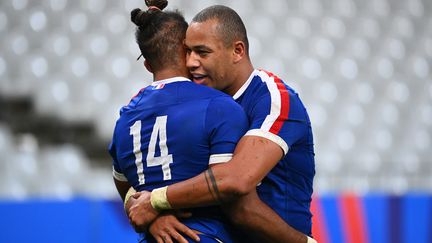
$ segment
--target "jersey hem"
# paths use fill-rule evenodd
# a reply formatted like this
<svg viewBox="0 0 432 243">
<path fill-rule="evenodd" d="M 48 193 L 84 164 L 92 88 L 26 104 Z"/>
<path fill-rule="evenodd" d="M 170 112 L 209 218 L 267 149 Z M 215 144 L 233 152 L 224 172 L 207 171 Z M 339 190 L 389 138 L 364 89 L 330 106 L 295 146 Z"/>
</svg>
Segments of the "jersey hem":
<svg viewBox="0 0 432 243">
<path fill-rule="evenodd" d="M 124 174 L 117 172 L 113 167 L 113 176 L 116 180 L 126 182 L 128 181 L 126 177 L 125 178 Z"/>
<path fill-rule="evenodd" d="M 232 158 L 232 154 L 230 153 L 226 153 L 228 154 L 216 154 L 210 155 L 209 162 L 209 164 L 213 164 L 222 163 L 228 162 Z"/>
<path fill-rule="evenodd" d="M 279 145 L 282 149 L 284 153 L 284 155 L 286 155 L 289 149 L 289 148 L 287 144 L 281 137 L 270 132 L 259 129 L 251 129 L 253 130 L 249 130 L 244 136 L 256 136 L 263 137 Z"/>
</svg>

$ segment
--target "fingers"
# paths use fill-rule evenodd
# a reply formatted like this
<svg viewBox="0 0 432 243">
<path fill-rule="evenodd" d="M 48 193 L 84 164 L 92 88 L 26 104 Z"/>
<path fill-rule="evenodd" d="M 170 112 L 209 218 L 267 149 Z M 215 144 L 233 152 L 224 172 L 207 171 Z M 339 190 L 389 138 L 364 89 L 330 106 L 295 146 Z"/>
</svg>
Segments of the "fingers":
<svg viewBox="0 0 432 243">
<path fill-rule="evenodd" d="M 155 240 L 156 238 L 157 243 L 173 243 L 171 236 L 168 234 L 164 234 L 162 235 L 154 236 Z M 178 241 L 180 242 L 178 243 L 183 243 L 183 242 Z M 187 240 L 185 243 L 188 243 Z"/>
<path fill-rule="evenodd" d="M 158 236 L 153 236 L 155 239 L 157 243 L 164 243 L 162 237 Z"/>
<path fill-rule="evenodd" d="M 183 224 L 180 223 L 176 225 L 176 229 L 180 232 L 186 235 L 195 241 L 199 242 L 200 240 L 200 239 L 197 233 L 196 233 L 192 230 Z M 174 239 L 178 240 L 179 242 L 181 241 L 176 238 Z M 186 239 L 184 242 L 187 243 Z M 176 233 L 178 234 L 177 231 Z M 182 238 L 184 239 L 183 236 Z M 182 241 L 181 243 L 183 243 Z"/>
<path fill-rule="evenodd" d="M 131 196 L 127 202 L 126 205 L 126 209 L 130 209 L 132 205 L 133 205 L 135 204 L 137 200 L 132 196 Z"/>
<path fill-rule="evenodd" d="M 162 237 L 164 241 L 164 243 L 173 243 L 173 242 L 170 236 L 168 235 L 163 235 Z"/>
<path fill-rule="evenodd" d="M 156 238 L 157 243 L 164 243 L 163 239 L 159 236 L 154 236 L 155 240 Z"/>
<path fill-rule="evenodd" d="M 182 243 L 188 243 L 188 241 L 181 235 L 176 231 L 174 230 L 175 231 L 170 231 L 169 233 L 171 237 L 169 238 L 173 237 L 177 242 Z"/>
<path fill-rule="evenodd" d="M 169 242 L 173 242 L 172 239 L 175 239 L 176 242 L 181 243 L 188 243 L 188 242 L 179 232 L 176 228 L 175 224 L 169 224 L 164 223 L 164 226 L 160 227 L 156 226 L 153 223 L 150 227 L 150 232 L 158 242 L 165 242 L 165 243 Z"/>
<path fill-rule="evenodd" d="M 188 243 L 187 237 L 197 242 L 201 240 L 196 233 L 178 220 L 174 215 L 170 214 L 164 214 L 156 219 L 149 227 L 149 232 L 154 236 L 157 241 L 166 242 L 171 242 L 173 241 L 181 243 Z"/>
<path fill-rule="evenodd" d="M 131 197 L 131 198 L 138 199 L 139 197 L 142 193 L 143 192 L 138 192 L 134 193 Z"/>
</svg>

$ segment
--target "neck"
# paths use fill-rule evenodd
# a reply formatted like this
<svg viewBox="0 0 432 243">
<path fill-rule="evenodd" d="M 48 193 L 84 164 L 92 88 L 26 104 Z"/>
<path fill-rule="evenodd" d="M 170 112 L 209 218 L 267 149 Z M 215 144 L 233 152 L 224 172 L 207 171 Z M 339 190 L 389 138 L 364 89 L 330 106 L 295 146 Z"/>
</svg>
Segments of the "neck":
<svg viewBox="0 0 432 243">
<path fill-rule="evenodd" d="M 157 81 L 166 79 L 174 77 L 184 77 L 189 78 L 189 74 L 190 75 L 186 68 L 168 68 L 155 72 L 153 75 L 154 82 L 155 81 Z"/>
<path fill-rule="evenodd" d="M 244 64 L 237 67 L 236 66 L 235 72 L 231 72 L 234 74 L 234 80 L 233 84 L 224 91 L 226 93 L 230 95 L 230 96 L 234 96 L 237 92 L 244 84 L 248 79 L 252 73 L 254 69 L 254 68 L 251 62 L 250 61 Z"/>
</svg>

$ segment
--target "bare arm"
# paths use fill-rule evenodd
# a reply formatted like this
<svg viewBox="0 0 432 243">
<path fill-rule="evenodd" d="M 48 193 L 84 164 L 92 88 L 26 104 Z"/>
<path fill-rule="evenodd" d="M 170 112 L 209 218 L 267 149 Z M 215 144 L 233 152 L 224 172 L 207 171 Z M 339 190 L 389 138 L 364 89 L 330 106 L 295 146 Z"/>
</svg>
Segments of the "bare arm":
<svg viewBox="0 0 432 243">
<path fill-rule="evenodd" d="M 306 243 L 308 240 L 306 235 L 296 230 L 287 224 L 283 219 L 264 203 L 259 198 L 255 190 L 250 193 L 232 202 L 222 205 L 222 209 L 224 210 L 225 214 L 229 216 L 234 225 L 243 231 L 248 233 L 250 239 L 255 239 L 255 242 L 292 243 Z"/>
<path fill-rule="evenodd" d="M 256 186 L 279 161 L 283 157 L 283 152 L 279 145 L 271 141 L 261 137 L 251 136 L 246 136 L 241 139 L 236 148 L 233 159 L 228 163 L 214 166 L 210 168 L 202 174 L 189 180 L 172 185 L 168 187 L 167 196 L 168 200 L 173 208 L 192 207 L 214 204 L 223 204 L 224 210 L 237 227 L 251 233 L 262 242 L 290 242 L 307 243 L 307 236 L 296 230 L 290 226 L 278 215 L 264 203 L 260 200 L 256 193 Z"/>
<path fill-rule="evenodd" d="M 123 201 L 124 201 L 126 194 L 129 188 L 131 187 L 129 183 L 125 181 L 120 181 L 114 178 L 113 178 L 116 188 L 122 200 Z"/>
<path fill-rule="evenodd" d="M 307 242 L 306 236 L 292 228 L 256 196 L 255 190 L 256 186 L 265 176 L 279 161 L 283 155 L 283 151 L 278 145 L 271 141 L 261 137 L 251 136 L 246 136 L 241 139 L 236 148 L 233 159 L 230 162 L 214 166 L 197 176 L 188 180 L 174 184 L 169 186 L 167 192 L 167 199 L 173 209 L 196 207 L 232 202 L 226 209 L 233 221 L 241 228 L 250 230 L 255 232 L 266 242 L 296 242 L 303 243 Z M 145 214 L 144 211 L 149 212 L 153 211 L 148 198 L 146 205 L 142 204 L 134 210 L 136 215 L 141 217 Z"/>
<path fill-rule="evenodd" d="M 236 147 L 233 158 L 227 163 L 214 165 L 204 172 L 190 179 L 168 186 L 166 193 L 166 198 L 170 205 L 174 209 L 191 208 L 212 205 L 218 205 L 224 202 L 228 202 L 247 194 L 256 188 L 256 186 L 275 165 L 279 161 L 283 154 L 282 150 L 278 145 L 271 141 L 261 137 L 253 136 L 244 136 L 239 142 Z M 142 191 L 135 196 L 140 202 L 130 207 L 126 207 L 129 212 L 129 218 L 138 225 L 150 223 L 158 213 L 152 206 L 150 201 L 151 197 L 149 192 Z"/>
<path fill-rule="evenodd" d="M 236 148 L 233 159 L 226 163 L 214 166 L 201 174 L 191 179 L 177 183 L 168 187 L 167 194 L 167 198 L 170 204 L 174 208 L 188 208 L 222 203 L 231 201 L 249 193 L 254 190 L 256 186 L 279 161 L 283 155 L 282 149 L 275 143 L 265 138 L 254 136 L 246 136 L 241 139 Z"/>
</svg>

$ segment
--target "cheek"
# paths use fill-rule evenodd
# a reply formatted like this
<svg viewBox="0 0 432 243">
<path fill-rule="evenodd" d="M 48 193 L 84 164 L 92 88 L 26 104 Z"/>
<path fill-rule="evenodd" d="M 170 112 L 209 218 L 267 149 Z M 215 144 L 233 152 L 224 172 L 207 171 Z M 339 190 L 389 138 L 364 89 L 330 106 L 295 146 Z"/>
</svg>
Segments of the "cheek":
<svg viewBox="0 0 432 243">
<path fill-rule="evenodd" d="M 227 83 L 227 76 L 223 69 L 220 71 L 216 73 L 215 74 L 213 79 L 215 84 L 217 85 L 219 89 L 224 89 L 226 87 Z"/>
<path fill-rule="evenodd" d="M 215 80 L 216 81 L 220 82 L 223 78 L 225 76 L 225 72 L 224 67 L 222 63 L 216 63 L 213 67 L 211 71 L 211 73 Z"/>
<path fill-rule="evenodd" d="M 214 60 L 207 60 L 201 63 L 201 64 L 206 73 L 210 76 L 214 76 L 218 74 L 220 70 L 219 63 Z"/>
<path fill-rule="evenodd" d="M 230 68 L 229 64 L 225 63 L 227 62 L 222 62 L 219 64 L 218 71 L 219 69 L 218 75 L 222 77 L 222 78 L 226 76 L 226 75 L 230 75 Z"/>
<path fill-rule="evenodd" d="M 211 77 L 213 81 L 218 83 L 223 82 L 224 79 L 228 69 L 227 68 L 226 60 L 223 58 L 219 57 L 213 58 L 212 59 L 202 63 L 203 68 L 206 70 L 207 74 Z"/>
</svg>

